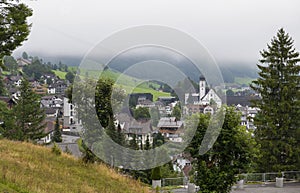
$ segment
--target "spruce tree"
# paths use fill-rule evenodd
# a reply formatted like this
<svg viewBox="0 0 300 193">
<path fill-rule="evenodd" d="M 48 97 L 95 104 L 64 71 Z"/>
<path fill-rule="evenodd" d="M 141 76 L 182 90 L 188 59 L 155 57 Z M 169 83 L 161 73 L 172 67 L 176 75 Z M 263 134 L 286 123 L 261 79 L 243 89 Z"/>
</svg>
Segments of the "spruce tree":
<svg viewBox="0 0 300 193">
<path fill-rule="evenodd" d="M 57 116 L 56 119 L 54 133 L 52 139 L 53 142 L 62 142 L 62 135 L 59 123 L 59 120 Z"/>
<path fill-rule="evenodd" d="M 35 93 L 33 91 L 29 83 L 26 79 L 22 79 L 22 83 L 20 89 L 21 96 L 19 98 L 17 102 L 17 104 L 14 108 L 14 112 L 16 119 L 16 127 L 19 131 L 15 133 L 15 139 L 23 141 L 27 141 L 39 139 L 45 136 L 44 130 L 45 126 L 44 121 L 45 117 L 45 113 L 44 112 L 40 107 L 40 101 L 39 96 Z"/>
<path fill-rule="evenodd" d="M 260 52 L 262 57 L 259 61 L 261 63 L 257 65 L 259 69 L 259 77 L 257 80 L 253 81 L 251 87 L 260 94 L 262 100 L 253 101 L 254 106 L 261 108 L 254 121 L 256 126 L 255 134 L 257 142 L 261 145 L 262 158 L 258 160 L 259 168 L 263 171 L 275 171 L 299 169 L 300 157 L 300 134 L 299 130 L 300 124 L 300 109 L 300 92 L 299 88 L 300 84 L 300 76 L 299 78 L 300 67 L 298 63 L 300 60 L 299 53 L 295 51 L 292 38 L 282 29 L 280 29 L 275 37 L 271 41 L 271 43 L 267 45 L 267 49 Z"/>
</svg>

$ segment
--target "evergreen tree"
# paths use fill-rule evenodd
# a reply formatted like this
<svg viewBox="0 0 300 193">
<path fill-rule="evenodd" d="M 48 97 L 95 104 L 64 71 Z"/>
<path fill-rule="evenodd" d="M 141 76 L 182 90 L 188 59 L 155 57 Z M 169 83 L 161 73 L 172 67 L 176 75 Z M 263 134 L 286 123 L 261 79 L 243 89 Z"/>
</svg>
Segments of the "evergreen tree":
<svg viewBox="0 0 300 193">
<path fill-rule="evenodd" d="M 52 139 L 53 142 L 62 142 L 62 135 L 59 122 L 58 116 L 56 117 L 55 128 L 54 133 Z"/>
<path fill-rule="evenodd" d="M 0 101 L 0 135 L 6 138 L 11 139 L 12 134 L 14 133 L 16 128 L 14 122 L 15 124 L 15 122 L 12 110 L 7 107 L 7 103 Z"/>
<path fill-rule="evenodd" d="M 31 87 L 29 83 L 26 79 L 22 79 L 22 83 L 20 89 L 21 96 L 19 98 L 17 102 L 17 104 L 14 108 L 14 112 L 16 119 L 16 127 L 18 131 L 15 135 L 15 139 L 23 141 L 34 140 L 39 139 L 45 136 L 44 130 L 45 126 L 44 121 L 45 117 L 45 113 L 44 112 L 40 107 L 40 100 L 38 95 L 33 92 Z"/>
<path fill-rule="evenodd" d="M 133 135 L 131 140 L 129 142 L 129 146 L 131 149 L 138 150 L 139 148 L 138 143 L 136 138 L 136 134 L 131 134 Z"/>
<path fill-rule="evenodd" d="M 5 55 L 11 55 L 11 52 L 21 45 L 23 41 L 25 41 L 30 31 L 30 24 L 27 24 L 27 18 L 32 15 L 32 10 L 30 9 L 24 4 L 16 0 L 2 0 L 0 3 L 0 60 L 0 68 L 3 68 L 2 60 Z"/>
<path fill-rule="evenodd" d="M 5 96 L 7 94 L 7 90 L 3 82 L 3 79 L 1 75 L 0 76 L 0 96 Z"/>
<path fill-rule="evenodd" d="M 22 53 L 22 58 L 28 60 L 28 54 L 25 52 Z"/>
<path fill-rule="evenodd" d="M 299 129 L 300 123 L 300 113 L 299 109 L 300 105 L 300 75 L 299 77 L 300 67 L 298 63 L 300 60 L 299 53 L 295 51 L 292 38 L 281 28 L 271 42 L 266 50 L 261 51 L 262 58 L 257 66 L 259 69 L 259 78 L 252 83 L 251 87 L 261 95 L 261 99 L 253 102 L 255 106 L 261 108 L 254 121 L 257 128 L 255 131 L 256 140 L 261 146 L 262 158 L 258 160 L 260 169 L 265 172 L 270 171 L 288 170 L 299 169 L 300 157 L 300 133 Z"/>
<path fill-rule="evenodd" d="M 120 124 L 118 124 L 117 129 L 117 140 L 116 141 L 119 145 L 124 146 L 125 146 L 125 136 L 123 132 L 122 131 Z"/>
<path fill-rule="evenodd" d="M 150 150 L 151 148 L 150 143 L 149 136 L 148 134 L 145 142 L 145 148 L 143 149 L 147 150 Z"/>
</svg>

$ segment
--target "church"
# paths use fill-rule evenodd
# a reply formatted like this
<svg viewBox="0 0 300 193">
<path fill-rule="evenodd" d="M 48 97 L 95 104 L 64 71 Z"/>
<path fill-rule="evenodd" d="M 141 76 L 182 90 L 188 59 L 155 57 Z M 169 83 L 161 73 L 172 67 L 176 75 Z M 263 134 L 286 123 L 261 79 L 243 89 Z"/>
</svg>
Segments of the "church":
<svg viewBox="0 0 300 193">
<path fill-rule="evenodd" d="M 214 89 L 212 89 L 208 88 L 206 82 L 205 77 L 201 76 L 199 82 L 199 93 L 186 93 L 185 96 L 185 104 L 188 105 L 188 104 L 192 105 L 211 106 L 215 104 L 216 104 L 217 108 L 221 107 L 222 103 L 222 101 L 220 97 L 217 94 Z"/>
</svg>

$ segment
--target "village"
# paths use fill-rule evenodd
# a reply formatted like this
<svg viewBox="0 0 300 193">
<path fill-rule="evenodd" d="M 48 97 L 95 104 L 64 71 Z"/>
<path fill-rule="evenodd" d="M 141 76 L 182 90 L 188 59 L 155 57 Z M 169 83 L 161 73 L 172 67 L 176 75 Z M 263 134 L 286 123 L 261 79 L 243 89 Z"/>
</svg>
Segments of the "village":
<svg viewBox="0 0 300 193">
<path fill-rule="evenodd" d="M 210 88 L 207 83 L 205 77 L 199 76 L 199 88 L 196 89 L 199 93 L 185 93 L 183 105 L 180 103 L 177 97 L 173 96 L 161 96 L 154 102 L 152 93 L 132 93 L 128 95 L 132 104 L 130 104 L 133 109 L 145 109 L 150 112 L 149 117 L 133 117 L 133 115 L 127 112 L 123 112 L 115 115 L 115 124 L 116 130 L 119 126 L 128 142 L 133 139 L 134 135 L 137 144 L 144 146 L 148 143 L 152 144 L 154 140 L 153 138 L 158 135 L 164 139 L 164 141 L 169 141 L 182 144 L 185 131 L 185 124 L 181 117 L 198 113 L 209 114 L 213 114 L 226 102 L 228 106 L 234 106 L 236 110 L 241 115 L 240 124 L 244 126 L 249 130 L 256 130 L 253 124 L 253 120 L 259 109 L 251 106 L 251 100 L 258 99 L 258 95 L 251 91 L 249 88 L 245 88 L 241 91 L 227 97 L 227 101 L 222 101 L 215 90 Z M 71 80 L 63 79 L 53 73 L 40 74 L 39 78 L 30 77 L 28 80 L 34 92 L 40 96 L 40 108 L 43 109 L 46 115 L 44 132 L 46 136 L 38 140 L 37 143 L 52 146 L 56 118 L 59 120 L 59 127 L 62 133 L 62 142 L 57 143 L 63 151 L 67 150 L 77 157 L 82 156 L 77 143 L 81 135 L 83 128 L 82 122 L 78 117 L 76 105 L 71 103 L 67 95 L 67 89 L 72 86 Z M 0 100 L 5 102 L 10 109 L 17 103 L 20 96 L 19 88 L 22 83 L 23 75 L 23 69 L 31 65 L 33 58 L 21 58 L 16 59 L 17 66 L 14 71 L 3 73 L 5 86 L 8 92 L 6 96 L 0 96 Z M 173 156 L 173 166 L 175 171 L 182 172 L 187 177 L 192 167 L 190 158 L 183 154 Z M 153 118 L 151 114 L 153 110 L 159 114 Z M 47 64 L 37 63 L 42 66 Z"/>
</svg>

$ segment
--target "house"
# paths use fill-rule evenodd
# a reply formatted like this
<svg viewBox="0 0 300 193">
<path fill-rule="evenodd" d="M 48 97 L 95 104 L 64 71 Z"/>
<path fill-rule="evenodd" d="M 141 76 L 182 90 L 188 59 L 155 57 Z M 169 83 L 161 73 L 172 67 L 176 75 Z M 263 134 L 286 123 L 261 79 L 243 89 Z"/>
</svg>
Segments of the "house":
<svg viewBox="0 0 300 193">
<path fill-rule="evenodd" d="M 197 113 L 205 113 L 205 114 L 207 113 L 214 114 L 215 110 L 216 109 L 209 105 L 195 104 L 187 104 L 186 106 L 185 104 L 184 110 L 184 114 L 189 115 Z"/>
<path fill-rule="evenodd" d="M 137 121 L 133 118 L 129 116 L 129 115 L 125 113 L 122 113 L 118 115 L 117 114 L 115 124 L 116 128 L 119 124 L 121 128 L 123 133 L 125 134 L 126 138 L 128 141 L 132 140 L 134 134 L 136 137 L 136 141 L 137 139 L 138 144 L 146 144 L 146 141 L 148 137 L 151 145 L 153 143 L 153 139 L 152 135 L 153 133 L 153 129 L 151 123 L 151 121 L 147 120 L 149 121 L 143 120 L 145 121 Z"/>
<path fill-rule="evenodd" d="M 10 97 L 2 96 L 0 96 L 0 101 L 2 101 L 6 103 L 8 108 L 11 109 L 16 103 L 15 99 Z"/>
<path fill-rule="evenodd" d="M 31 61 L 28 60 L 23 58 L 18 58 L 17 61 L 18 67 L 22 68 L 27 65 L 31 64 Z"/>
<path fill-rule="evenodd" d="M 204 77 L 202 76 L 200 77 L 199 86 L 199 93 L 186 93 L 185 96 L 185 104 L 192 104 L 207 105 L 211 105 L 216 104 L 218 108 L 221 107 L 222 103 L 222 100 L 215 91 L 214 89 L 210 89 L 206 87 L 206 81 Z"/>
<path fill-rule="evenodd" d="M 45 121 L 45 125 L 46 123 L 44 130 L 44 134 L 45 132 L 46 136 L 42 138 L 37 142 L 41 144 L 46 144 L 51 142 L 53 134 L 54 134 L 55 124 L 55 118 L 46 118 Z"/>
<path fill-rule="evenodd" d="M 157 126 L 159 130 L 159 131 L 163 136 L 171 141 L 176 142 L 182 142 L 182 138 L 181 136 L 183 132 L 183 128 L 184 126 L 182 121 L 176 120 L 176 118 L 174 117 L 161 117 L 159 121 Z"/>
<path fill-rule="evenodd" d="M 22 82 L 22 76 L 18 76 L 20 75 L 16 76 L 7 76 L 7 84 L 9 85 L 13 85 L 17 87 L 20 87 Z"/>
<path fill-rule="evenodd" d="M 256 128 L 254 124 L 254 118 L 257 114 L 259 112 L 259 108 L 255 107 L 243 106 L 239 104 L 237 105 L 236 106 L 236 111 L 241 112 L 241 119 L 240 124 L 244 126 L 246 126 L 247 129 L 251 130 L 255 130 Z"/>
<path fill-rule="evenodd" d="M 136 108 L 142 107 L 149 108 L 155 107 L 155 103 L 154 103 L 150 100 L 145 97 L 139 97 L 137 103 Z"/>
<path fill-rule="evenodd" d="M 170 105 L 168 104 L 172 103 L 176 101 L 176 97 L 171 97 L 173 96 L 168 97 L 164 96 L 166 97 L 158 97 L 158 101 L 162 102 L 165 106 Z"/>
<path fill-rule="evenodd" d="M 64 81 L 60 80 L 48 86 L 47 93 L 50 94 L 59 94 L 63 95 L 68 86 Z"/>
<path fill-rule="evenodd" d="M 130 106 L 136 106 L 138 104 L 138 100 L 144 98 L 142 99 L 148 100 L 152 102 L 153 100 L 153 95 L 150 93 L 133 93 L 129 95 L 128 94 Z"/>
<path fill-rule="evenodd" d="M 73 104 L 69 102 L 68 98 L 64 97 L 63 100 L 63 127 L 66 131 L 70 131 L 80 133 L 82 130 L 82 125 L 81 120 L 78 119 L 76 110 L 76 106 Z"/>
<path fill-rule="evenodd" d="M 57 117 L 58 115 L 58 111 L 60 110 L 53 108 L 44 108 L 44 110 L 47 118 L 48 117 Z"/>
<path fill-rule="evenodd" d="M 52 107 L 52 108 L 56 107 L 54 108 L 63 108 L 63 99 L 62 99 L 59 97 L 51 95 L 49 97 L 49 95 L 47 96 L 43 96 L 41 99 L 41 107 L 48 108 Z"/>
</svg>

